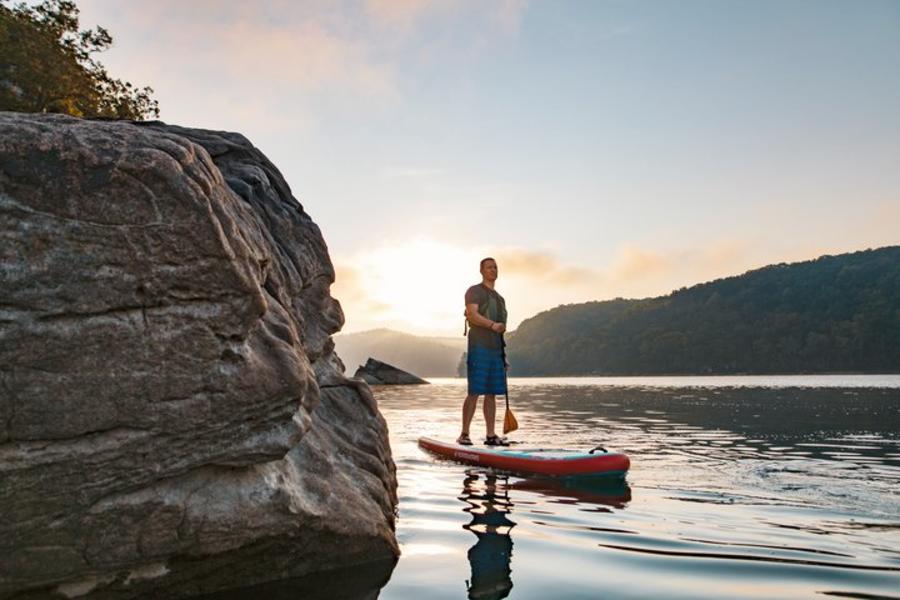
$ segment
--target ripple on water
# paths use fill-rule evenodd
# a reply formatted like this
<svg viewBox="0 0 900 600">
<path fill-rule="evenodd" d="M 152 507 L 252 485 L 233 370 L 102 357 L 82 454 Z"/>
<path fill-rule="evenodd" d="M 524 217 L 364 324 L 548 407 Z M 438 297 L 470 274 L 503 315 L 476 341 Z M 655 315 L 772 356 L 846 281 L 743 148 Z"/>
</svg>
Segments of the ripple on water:
<svg viewBox="0 0 900 600">
<path fill-rule="evenodd" d="M 526 385 L 513 383 L 510 398 L 521 428 L 510 437 L 530 446 L 587 448 L 598 444 L 630 452 L 633 461 L 627 484 L 615 489 L 512 476 L 434 460 L 419 451 L 415 439 L 421 435 L 449 439 L 458 433 L 462 387 L 456 384 L 376 389 L 376 396 L 389 425 L 400 486 L 398 536 L 404 553 L 380 598 L 545 597 L 595 598 L 613 590 L 616 597 L 745 598 L 820 597 L 827 594 L 855 597 L 890 596 L 900 589 L 900 494 L 900 391 L 808 389 L 718 387 L 702 391 L 656 386 Z M 475 439 L 483 426 L 479 411 L 472 431 Z"/>
</svg>

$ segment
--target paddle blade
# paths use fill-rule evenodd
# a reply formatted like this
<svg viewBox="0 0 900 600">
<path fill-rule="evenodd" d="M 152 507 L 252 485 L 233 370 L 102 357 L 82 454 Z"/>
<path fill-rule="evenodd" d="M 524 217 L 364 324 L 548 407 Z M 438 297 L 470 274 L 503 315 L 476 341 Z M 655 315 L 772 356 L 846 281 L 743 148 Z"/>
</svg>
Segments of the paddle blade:
<svg viewBox="0 0 900 600">
<path fill-rule="evenodd" d="M 511 410 L 507 407 L 504 418 L 503 433 L 506 434 L 515 430 L 518 429 L 518 423 L 516 419 Z"/>
</svg>

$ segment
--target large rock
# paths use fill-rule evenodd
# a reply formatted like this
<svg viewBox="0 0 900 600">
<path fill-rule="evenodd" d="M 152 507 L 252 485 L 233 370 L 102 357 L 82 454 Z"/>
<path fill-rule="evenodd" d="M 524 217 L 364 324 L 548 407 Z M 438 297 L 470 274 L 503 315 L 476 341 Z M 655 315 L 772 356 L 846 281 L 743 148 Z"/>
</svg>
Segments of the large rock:
<svg viewBox="0 0 900 600">
<path fill-rule="evenodd" d="M 389 385 L 422 384 L 428 384 L 429 382 L 417 376 L 382 361 L 369 357 L 365 365 L 360 365 L 353 376 L 370 384 Z"/>
<path fill-rule="evenodd" d="M 384 421 L 366 384 L 345 378 L 330 337 L 343 324 L 343 312 L 328 291 L 335 275 L 322 236 L 274 166 L 241 135 L 146 123 L 87 121 L 63 116 L 0 113 L 0 513 L 0 596 L 92 593 L 98 597 L 181 596 L 395 557 L 399 550 L 393 533 L 396 479 Z"/>
</svg>

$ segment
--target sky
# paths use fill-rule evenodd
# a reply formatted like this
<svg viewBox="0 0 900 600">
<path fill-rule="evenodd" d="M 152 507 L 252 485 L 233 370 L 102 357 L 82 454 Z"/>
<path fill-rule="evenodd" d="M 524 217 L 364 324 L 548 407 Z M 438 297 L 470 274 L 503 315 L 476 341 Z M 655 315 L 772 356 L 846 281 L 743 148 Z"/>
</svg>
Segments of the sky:
<svg viewBox="0 0 900 600">
<path fill-rule="evenodd" d="M 480 280 L 478 260 L 493 255 L 500 265 L 497 286 L 510 309 L 510 329 L 539 312 L 564 303 L 650 296 L 764 266 L 900 243 L 900 3 L 895 0 L 626 1 L 402 0 L 229 2 L 224 0 L 79 0 L 82 28 L 104 25 L 114 37 L 114 47 L 98 57 L 114 76 L 154 88 L 164 122 L 243 133 L 277 165 L 306 211 L 321 228 L 337 272 L 331 294 L 341 301 L 346 316 L 345 333 L 385 326 L 420 335 L 461 335 L 464 289 Z"/>
</svg>

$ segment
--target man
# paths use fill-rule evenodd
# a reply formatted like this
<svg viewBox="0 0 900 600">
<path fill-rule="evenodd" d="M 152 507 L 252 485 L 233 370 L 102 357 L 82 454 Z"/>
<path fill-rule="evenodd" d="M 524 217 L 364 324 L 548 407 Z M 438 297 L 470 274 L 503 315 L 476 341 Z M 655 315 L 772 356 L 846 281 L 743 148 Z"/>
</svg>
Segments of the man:
<svg viewBox="0 0 900 600">
<path fill-rule="evenodd" d="M 462 432 L 457 440 L 458 444 L 471 445 L 469 430 L 477 405 L 478 395 L 484 395 L 483 410 L 486 423 L 486 435 L 485 444 L 495 446 L 509 444 L 495 433 L 496 401 L 496 394 L 505 394 L 507 390 L 505 361 L 502 335 L 506 330 L 507 313 L 504 299 L 495 291 L 495 283 L 498 276 L 497 262 L 492 258 L 485 258 L 480 263 L 481 283 L 470 287 L 465 294 L 466 318 L 469 325 L 467 363 L 468 391 L 462 409 Z"/>
</svg>

